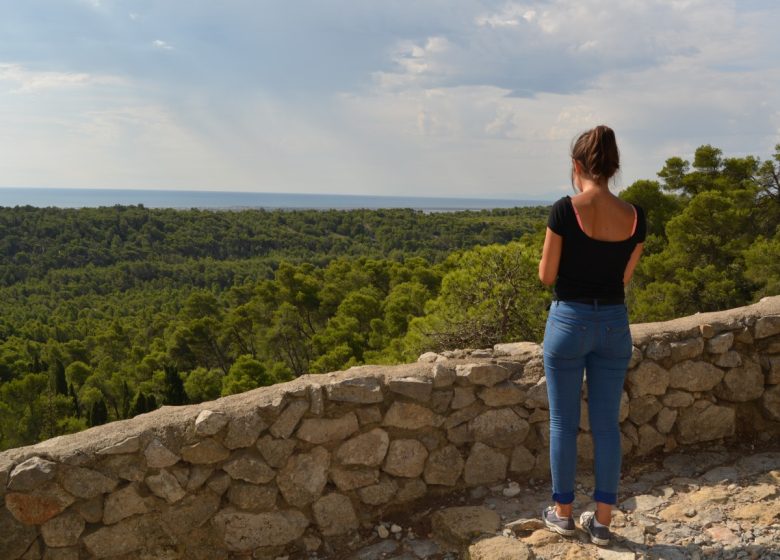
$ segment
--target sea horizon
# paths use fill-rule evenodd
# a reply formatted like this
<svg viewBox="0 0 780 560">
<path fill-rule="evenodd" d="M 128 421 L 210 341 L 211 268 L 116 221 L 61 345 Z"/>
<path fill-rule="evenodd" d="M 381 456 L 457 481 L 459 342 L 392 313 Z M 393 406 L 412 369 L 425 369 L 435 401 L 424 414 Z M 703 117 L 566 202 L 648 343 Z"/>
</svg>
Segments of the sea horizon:
<svg viewBox="0 0 780 560">
<path fill-rule="evenodd" d="M 315 209 L 327 210 L 376 209 L 407 208 L 429 212 L 475 210 L 551 205 L 553 201 L 543 200 L 479 197 L 442 197 L 292 193 L 222 191 L 208 191 L 88 188 L 14 187 L 0 187 L 0 207 L 31 206 L 41 208 L 53 207 L 62 208 L 87 208 L 142 205 L 149 208 L 235 210 L 245 209 L 292 210 Z"/>
</svg>

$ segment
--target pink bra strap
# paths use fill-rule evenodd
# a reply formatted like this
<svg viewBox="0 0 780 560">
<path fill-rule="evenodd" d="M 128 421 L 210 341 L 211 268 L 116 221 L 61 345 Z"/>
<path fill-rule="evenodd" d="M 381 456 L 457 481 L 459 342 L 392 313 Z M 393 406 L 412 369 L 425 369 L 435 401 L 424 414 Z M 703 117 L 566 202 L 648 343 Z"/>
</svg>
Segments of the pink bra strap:
<svg viewBox="0 0 780 560">
<path fill-rule="evenodd" d="M 634 211 L 634 219 L 632 228 L 631 237 L 634 235 L 636 230 L 638 218 L 636 207 L 632 204 L 632 207 Z"/>
<path fill-rule="evenodd" d="M 575 206 L 572 201 L 572 207 L 574 211 L 577 221 L 581 230 L 581 231 L 585 232 L 584 228 L 582 224 L 580 216 Z"/>
</svg>

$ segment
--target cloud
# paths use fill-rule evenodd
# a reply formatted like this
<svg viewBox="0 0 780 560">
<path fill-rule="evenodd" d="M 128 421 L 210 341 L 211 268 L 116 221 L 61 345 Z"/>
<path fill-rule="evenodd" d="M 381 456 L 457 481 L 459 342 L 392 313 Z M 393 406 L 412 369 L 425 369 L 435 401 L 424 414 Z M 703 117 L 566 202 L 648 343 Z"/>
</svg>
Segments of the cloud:
<svg viewBox="0 0 780 560">
<path fill-rule="evenodd" d="M 94 76 L 87 73 L 60 72 L 50 71 L 32 71 L 19 64 L 9 63 L 0 63 L 0 82 L 10 82 L 18 86 L 12 91 L 19 92 L 27 92 L 66 88 L 81 87 L 93 84 L 116 84 L 120 82 L 117 78 L 108 76 Z"/>
<path fill-rule="evenodd" d="M 152 44 L 155 48 L 163 50 L 173 50 L 173 48 L 170 44 L 165 41 L 159 39 L 155 39 Z"/>
</svg>

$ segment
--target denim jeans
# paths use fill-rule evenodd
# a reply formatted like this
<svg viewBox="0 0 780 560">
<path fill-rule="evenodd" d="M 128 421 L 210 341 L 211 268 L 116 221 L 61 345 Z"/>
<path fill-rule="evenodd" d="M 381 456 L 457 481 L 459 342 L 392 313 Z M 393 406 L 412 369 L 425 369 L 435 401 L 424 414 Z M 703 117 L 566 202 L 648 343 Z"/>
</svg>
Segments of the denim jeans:
<svg viewBox="0 0 780 560">
<path fill-rule="evenodd" d="M 616 504 L 621 464 L 621 438 L 619 426 L 619 409 L 627 367 L 632 353 L 632 342 L 625 304 L 603 305 L 554 301 L 551 306 L 546 326 L 543 345 L 545 370 L 550 412 L 550 453 L 553 499 L 562 504 L 573 503 L 577 455 L 577 436 L 579 432 L 581 395 L 584 371 L 587 379 L 587 399 L 590 427 L 593 439 L 595 485 L 594 500 L 609 504 Z"/>
</svg>

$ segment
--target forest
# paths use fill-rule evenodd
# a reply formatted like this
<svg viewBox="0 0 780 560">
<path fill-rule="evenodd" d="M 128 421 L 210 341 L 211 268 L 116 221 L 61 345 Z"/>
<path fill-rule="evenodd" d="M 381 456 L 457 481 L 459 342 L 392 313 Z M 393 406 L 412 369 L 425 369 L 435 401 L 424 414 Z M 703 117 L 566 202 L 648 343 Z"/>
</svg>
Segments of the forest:
<svg viewBox="0 0 780 560">
<path fill-rule="evenodd" d="M 195 403 L 287 380 L 302 374 L 334 371 L 361 364 L 412 362 L 423 351 L 453 348 L 483 348 L 505 340 L 541 340 L 550 292 L 538 281 L 537 270 L 549 207 L 540 207 L 436 213 L 409 210 L 294 210 L 188 211 L 116 206 L 78 209 L 18 207 L 0 209 L 0 449 L 15 447 L 171 405 Z M 675 156 L 667 159 L 656 180 L 639 180 L 618 195 L 645 208 L 649 224 L 644 254 L 626 295 L 633 322 L 653 321 L 744 305 L 780 292 L 780 144 L 771 158 L 725 157 L 720 149 L 705 144 L 697 149 L 691 162 Z"/>
</svg>

